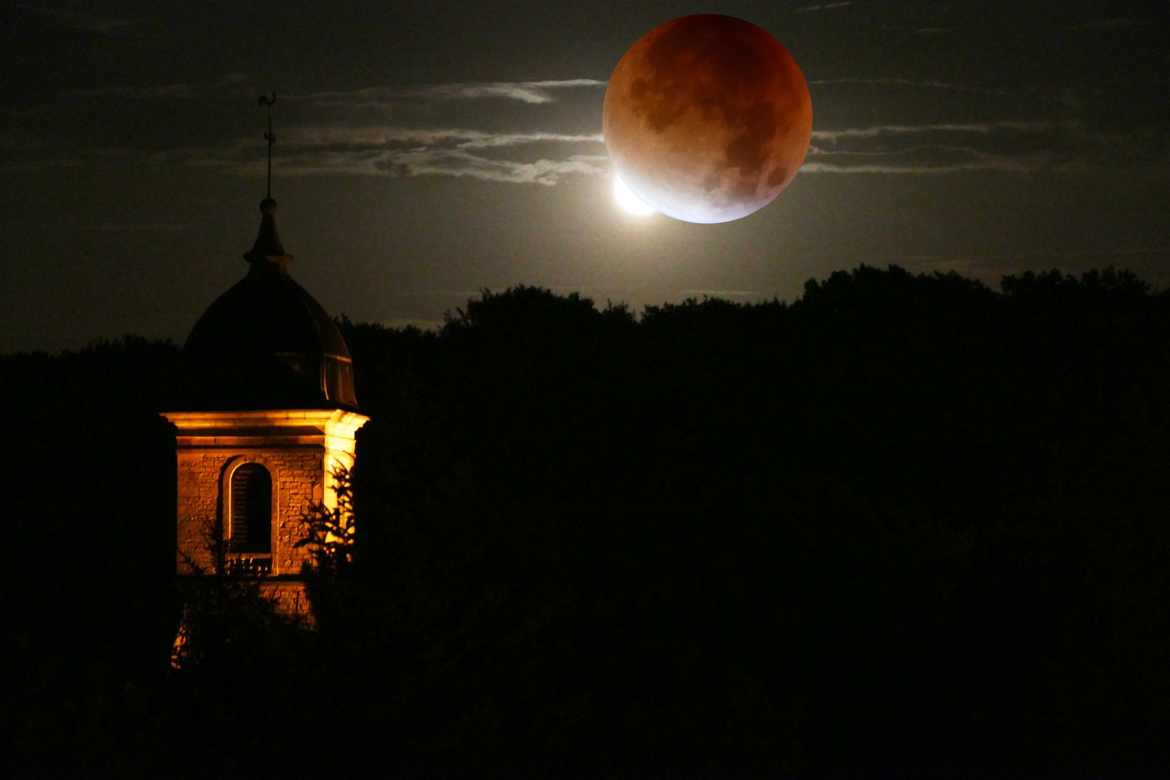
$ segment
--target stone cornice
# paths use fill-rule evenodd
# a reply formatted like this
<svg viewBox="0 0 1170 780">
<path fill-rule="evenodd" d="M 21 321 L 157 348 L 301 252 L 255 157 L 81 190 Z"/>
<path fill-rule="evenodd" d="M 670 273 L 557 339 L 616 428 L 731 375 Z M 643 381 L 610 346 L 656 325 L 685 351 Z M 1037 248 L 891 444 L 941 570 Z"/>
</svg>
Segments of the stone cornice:
<svg viewBox="0 0 1170 780">
<path fill-rule="evenodd" d="M 170 411 L 159 413 L 177 428 L 177 435 L 179 446 L 235 446 L 266 445 L 274 443 L 335 446 L 346 441 L 352 441 L 355 433 L 370 419 L 364 414 L 341 409 L 284 409 L 279 410 L 203 411 Z"/>
</svg>

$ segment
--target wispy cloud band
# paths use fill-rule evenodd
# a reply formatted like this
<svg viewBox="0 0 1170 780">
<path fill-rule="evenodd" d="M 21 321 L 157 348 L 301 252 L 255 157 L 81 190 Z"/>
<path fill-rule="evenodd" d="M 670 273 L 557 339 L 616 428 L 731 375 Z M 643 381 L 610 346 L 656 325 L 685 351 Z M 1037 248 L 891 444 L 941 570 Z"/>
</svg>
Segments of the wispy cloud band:
<svg viewBox="0 0 1170 780">
<path fill-rule="evenodd" d="M 609 174 L 608 157 L 601 151 L 601 134 L 569 134 L 544 131 L 497 133 L 461 128 L 411 128 L 391 126 L 327 126 L 291 128 L 282 134 L 278 149 L 278 176 L 331 175 L 384 176 L 388 177 L 445 176 L 506 183 L 553 186 L 570 176 L 593 176 Z M 170 149 L 140 150 L 128 148 L 105 148 L 92 151 L 93 161 L 122 162 L 134 161 L 148 166 L 184 166 L 220 170 L 239 175 L 263 175 L 265 169 L 254 139 L 241 139 L 219 147 L 183 147 Z M 61 163 L 43 159 L 38 165 L 42 168 Z M 525 153 L 535 147 L 537 154 Z"/>
<path fill-rule="evenodd" d="M 809 80 L 810 86 L 863 86 L 946 91 L 958 93 L 978 94 L 998 96 L 1008 96 L 1016 93 L 1011 90 L 1003 88 L 969 85 L 930 79 L 914 79 L 895 77 L 864 78 L 860 77 L 845 77 L 841 78 Z"/>
<path fill-rule="evenodd" d="M 338 125 L 292 128 L 281 135 L 281 146 L 336 146 L 340 145 L 377 146 L 423 145 L 449 144 L 462 149 L 481 149 L 518 146 L 541 143 L 564 143 L 568 144 L 603 143 L 601 134 L 568 134 L 544 131 L 511 133 L 503 132 L 491 132 L 462 128 L 421 128 L 373 125 L 356 127 Z M 255 143 L 245 139 L 242 144 Z"/>
<path fill-rule="evenodd" d="M 600 175 L 608 172 L 607 158 L 602 154 L 592 154 L 575 151 L 579 146 L 599 146 L 602 142 L 601 134 L 569 134 L 544 131 L 507 133 L 496 133 L 460 128 L 369 127 L 302 128 L 292 131 L 282 157 L 282 165 L 290 174 L 339 173 L 409 177 L 430 175 L 473 178 L 486 181 L 553 186 L 569 175 Z M 520 156 L 521 147 L 539 146 L 551 153 L 534 159 Z M 486 150 L 506 153 L 502 156 L 487 156 Z M 553 148 L 565 150 L 552 157 Z"/>
<path fill-rule="evenodd" d="M 554 92 L 561 90 L 604 87 L 607 82 L 594 79 L 578 78 L 563 80 L 542 80 L 507 82 L 475 82 L 436 84 L 413 87 L 391 87 L 381 86 L 343 91 L 328 91 L 291 95 L 288 99 L 309 101 L 322 105 L 353 105 L 368 106 L 413 99 L 420 100 L 497 99 L 513 100 L 529 104 L 545 104 L 555 101 Z"/>
<path fill-rule="evenodd" d="M 1043 121 L 1002 120 L 977 123 L 942 123 L 911 125 L 890 124 L 816 131 L 812 133 L 813 140 L 833 143 L 844 139 L 859 138 L 873 138 L 884 135 L 888 136 L 919 135 L 931 133 L 969 134 L 986 135 L 1005 130 L 1026 133 L 1042 132 L 1053 129 L 1054 123 Z"/>
<path fill-rule="evenodd" d="M 1119 155 L 1115 147 L 1125 142 L 1118 139 L 1104 139 L 1087 131 L 1079 123 L 1024 120 L 997 120 L 985 122 L 908 124 L 889 124 L 815 131 L 807 160 L 801 171 L 808 173 L 919 175 L 981 172 L 1031 173 L 1041 171 L 1072 172 L 1094 166 L 1116 164 Z"/>
<path fill-rule="evenodd" d="M 348 90 L 332 90 L 280 95 L 280 99 L 328 107 L 379 107 L 409 101 L 438 101 L 500 99 L 535 105 L 555 102 L 557 92 L 578 89 L 594 89 L 605 86 L 605 81 L 585 78 L 550 80 L 439 83 L 414 86 L 377 86 Z M 114 85 L 69 92 L 65 97 L 82 98 L 99 98 L 110 97 L 137 100 L 238 98 L 244 89 L 245 75 L 233 73 L 217 84 L 176 83 L 161 85 Z M 227 85 L 234 87 L 225 91 Z"/>
<path fill-rule="evenodd" d="M 808 13 L 812 13 L 845 8 L 852 5 L 852 0 L 840 0 L 833 2 L 814 4 L 795 8 L 792 12 L 797 14 Z"/>
</svg>

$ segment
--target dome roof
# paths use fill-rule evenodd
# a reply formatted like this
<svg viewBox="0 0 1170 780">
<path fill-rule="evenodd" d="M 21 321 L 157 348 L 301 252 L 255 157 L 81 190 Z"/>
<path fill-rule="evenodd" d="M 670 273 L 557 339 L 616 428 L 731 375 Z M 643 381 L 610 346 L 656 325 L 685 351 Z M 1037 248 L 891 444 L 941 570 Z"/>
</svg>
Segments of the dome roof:
<svg viewBox="0 0 1170 780">
<path fill-rule="evenodd" d="M 201 372 L 211 380 L 202 394 L 204 403 L 251 408 L 268 408 L 292 405 L 356 407 L 351 356 L 341 332 L 323 307 L 286 272 L 289 258 L 281 245 L 275 229 L 275 201 L 267 198 L 261 205 L 263 216 L 256 244 L 245 257 L 252 265 L 247 275 L 212 303 L 195 325 L 186 342 L 186 351 L 199 363 Z"/>
</svg>

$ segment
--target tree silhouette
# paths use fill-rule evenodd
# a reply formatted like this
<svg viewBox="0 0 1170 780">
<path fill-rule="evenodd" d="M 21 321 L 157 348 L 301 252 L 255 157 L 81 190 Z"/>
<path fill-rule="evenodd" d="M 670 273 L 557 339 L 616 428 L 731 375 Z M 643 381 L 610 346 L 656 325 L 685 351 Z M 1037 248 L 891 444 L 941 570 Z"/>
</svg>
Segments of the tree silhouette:
<svg viewBox="0 0 1170 780">
<path fill-rule="evenodd" d="M 295 543 L 295 547 L 308 547 L 313 564 L 306 564 L 309 571 L 319 576 L 343 576 L 353 563 L 353 550 L 356 537 L 356 524 L 353 511 L 352 488 L 349 469 L 339 464 L 332 470 L 335 498 L 334 506 L 314 502 L 305 512 L 303 518 L 306 528 L 306 536 Z"/>
<path fill-rule="evenodd" d="M 799 300 L 736 303 L 707 298 L 649 307 L 641 313 L 527 286 L 478 296 L 435 332 L 340 322 L 355 361 L 358 397 L 373 421 L 358 433 L 358 469 L 340 479 L 343 501 L 310 515 L 314 631 L 267 626 L 264 618 L 224 629 L 200 664 L 168 676 L 166 661 L 180 602 L 173 591 L 173 442 L 153 413 L 192 381 L 175 347 L 130 339 L 78 353 L 3 357 L 5 402 L 22 411 L 14 434 L 33 472 L 14 513 L 17 549 L 52 552 L 16 560 L 17 582 L 40 583 L 50 554 L 60 587 L 29 589 L 9 632 L 25 672 L 14 693 L 19 763 L 40 771 L 71 755 L 80 767 L 105 761 L 123 774 L 172 774 L 193 733 L 210 733 L 203 754 L 225 758 L 210 774 L 333 765 L 375 753 L 386 771 L 511 766 L 548 774 L 667 773 L 673 767 L 756 774 L 1110 774 L 1124 755 L 1136 772 L 1166 765 L 1170 639 L 1170 533 L 1166 524 L 1170 299 L 1126 271 L 1018 273 L 994 290 L 971 278 L 863 266 L 809 282 Z M 341 723 L 347 734 L 342 751 L 306 751 L 313 734 L 336 734 Z M 251 716 L 258 712 L 298 712 L 299 728 Z M 128 462 L 143 474 L 133 498 L 122 487 Z"/>
</svg>

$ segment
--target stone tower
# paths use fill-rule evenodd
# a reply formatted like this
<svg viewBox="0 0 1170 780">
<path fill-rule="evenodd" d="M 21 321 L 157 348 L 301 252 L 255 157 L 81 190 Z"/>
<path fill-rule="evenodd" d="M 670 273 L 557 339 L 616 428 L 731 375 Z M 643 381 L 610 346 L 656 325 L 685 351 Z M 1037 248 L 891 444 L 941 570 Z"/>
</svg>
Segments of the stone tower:
<svg viewBox="0 0 1170 780">
<path fill-rule="evenodd" d="M 216 540 L 221 541 L 227 575 L 259 578 L 263 592 L 276 597 L 285 612 L 304 613 L 308 607 L 300 574 L 309 553 L 295 544 L 307 534 L 303 515 L 311 504 L 336 505 L 335 467 L 353 467 L 356 431 L 369 420 L 359 411 L 354 390 L 352 361 L 345 340 L 329 315 L 288 273 L 289 256 L 284 250 L 276 230 L 276 203 L 269 195 L 261 204 L 261 225 L 253 248 L 244 257 L 251 266 L 244 278 L 213 302 L 192 330 L 184 348 L 196 378 L 185 408 L 162 413 L 177 428 L 177 572 L 181 577 L 216 569 Z"/>
</svg>

